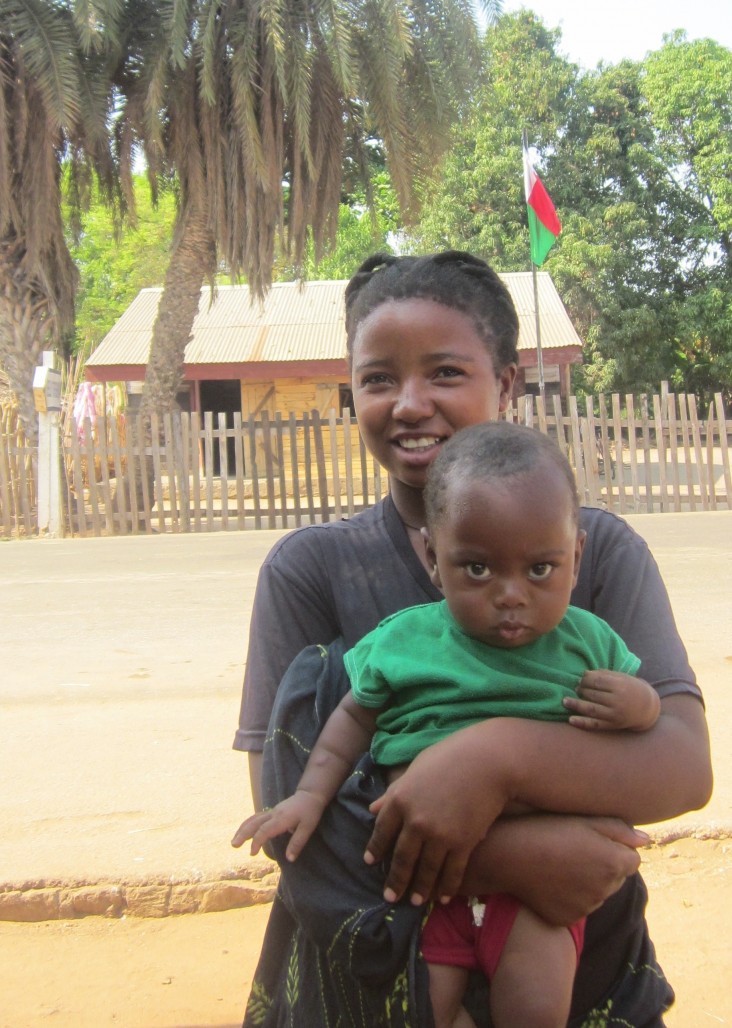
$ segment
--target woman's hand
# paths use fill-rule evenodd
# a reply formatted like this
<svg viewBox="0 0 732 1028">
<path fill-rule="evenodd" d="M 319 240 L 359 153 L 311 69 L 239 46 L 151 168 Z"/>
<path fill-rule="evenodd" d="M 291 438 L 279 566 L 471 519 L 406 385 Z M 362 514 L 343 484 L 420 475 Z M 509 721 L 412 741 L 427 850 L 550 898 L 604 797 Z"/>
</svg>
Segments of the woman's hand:
<svg viewBox="0 0 732 1028">
<path fill-rule="evenodd" d="M 420 904 L 433 895 L 443 899 L 458 894 L 470 854 L 510 799 L 496 772 L 494 782 L 486 764 L 481 735 L 471 726 L 427 748 L 369 809 L 378 816 L 364 856 L 367 863 L 376 863 L 391 856 L 384 895 L 387 902 L 396 902 L 410 886 L 411 902 Z"/>
<path fill-rule="evenodd" d="M 499 819 L 471 855 L 461 892 L 476 894 L 499 891 L 511 893 L 546 921 L 556 925 L 569 925 L 599 908 L 640 866 L 640 856 L 637 850 L 649 842 L 647 835 L 614 818 L 548 814 L 530 814 Z"/>
</svg>

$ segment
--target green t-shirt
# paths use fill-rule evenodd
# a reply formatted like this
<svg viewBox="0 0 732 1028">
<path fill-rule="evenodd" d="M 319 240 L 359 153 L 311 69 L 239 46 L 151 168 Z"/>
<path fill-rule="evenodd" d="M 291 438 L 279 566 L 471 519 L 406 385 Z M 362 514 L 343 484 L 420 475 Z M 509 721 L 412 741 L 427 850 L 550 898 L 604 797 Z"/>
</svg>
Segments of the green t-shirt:
<svg viewBox="0 0 732 1028">
<path fill-rule="evenodd" d="M 344 660 L 356 702 L 367 708 L 383 708 L 372 744 L 372 755 L 378 763 L 389 766 L 412 761 L 423 749 L 459 729 L 490 717 L 520 717 L 543 720 L 567 720 L 568 714 L 561 702 L 563 697 L 576 694 L 576 688 L 586 669 L 610 669 L 635 675 L 641 663 L 606 622 L 585 610 L 571 607 L 555 630 L 524 646 L 510 649 L 489 646 L 465 634 L 451 615 L 445 601 L 408 608 L 389 617 L 345 654 Z"/>
</svg>

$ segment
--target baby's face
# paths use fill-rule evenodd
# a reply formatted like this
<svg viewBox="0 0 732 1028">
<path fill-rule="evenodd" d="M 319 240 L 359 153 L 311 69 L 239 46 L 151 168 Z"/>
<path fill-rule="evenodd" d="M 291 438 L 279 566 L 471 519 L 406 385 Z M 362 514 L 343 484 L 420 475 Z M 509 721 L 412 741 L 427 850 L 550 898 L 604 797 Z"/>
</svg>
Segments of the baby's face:
<svg viewBox="0 0 732 1028">
<path fill-rule="evenodd" d="M 449 488 L 447 510 L 427 548 L 433 566 L 432 579 L 443 591 L 453 617 L 467 634 L 488 644 L 504 648 L 521 647 L 553 629 L 564 616 L 578 572 L 584 535 L 578 531 L 566 482 L 548 464 L 520 476 L 475 482 L 458 479 Z"/>
</svg>

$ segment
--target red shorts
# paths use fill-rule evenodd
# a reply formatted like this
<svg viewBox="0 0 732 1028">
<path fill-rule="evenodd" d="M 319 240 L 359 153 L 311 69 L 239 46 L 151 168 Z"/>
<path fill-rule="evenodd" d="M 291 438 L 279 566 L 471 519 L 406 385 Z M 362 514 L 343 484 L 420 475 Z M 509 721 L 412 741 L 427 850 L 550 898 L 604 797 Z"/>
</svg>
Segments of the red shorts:
<svg viewBox="0 0 732 1028">
<path fill-rule="evenodd" d="M 466 897 L 455 897 L 446 905 L 435 905 L 423 929 L 421 940 L 421 952 L 427 963 L 453 966 L 482 971 L 490 981 L 493 977 L 507 939 L 522 904 L 512 896 L 505 894 L 493 894 L 479 898 L 486 905 L 481 926 L 474 923 L 472 906 Z M 584 934 L 584 919 L 568 928 L 575 942 L 578 959 L 582 949 Z"/>
</svg>

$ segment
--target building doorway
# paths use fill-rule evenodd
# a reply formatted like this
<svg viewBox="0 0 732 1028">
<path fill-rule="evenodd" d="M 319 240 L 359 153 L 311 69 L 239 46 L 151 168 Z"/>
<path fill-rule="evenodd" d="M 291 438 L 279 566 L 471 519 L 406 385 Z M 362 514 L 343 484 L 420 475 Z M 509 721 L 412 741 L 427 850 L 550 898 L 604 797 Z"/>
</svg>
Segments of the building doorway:
<svg viewBox="0 0 732 1028">
<path fill-rule="evenodd" d="M 214 429 L 218 428 L 218 414 L 223 412 L 226 416 L 226 430 L 232 430 L 234 422 L 233 417 L 234 413 L 241 412 L 241 388 L 239 380 L 213 380 L 200 382 L 200 402 L 202 419 L 205 412 L 210 411 L 213 415 Z M 227 466 L 230 474 L 235 468 L 235 441 L 233 436 L 228 436 L 226 442 Z M 220 445 L 215 445 L 213 455 L 213 475 L 218 476 L 221 472 L 221 464 Z"/>
</svg>

